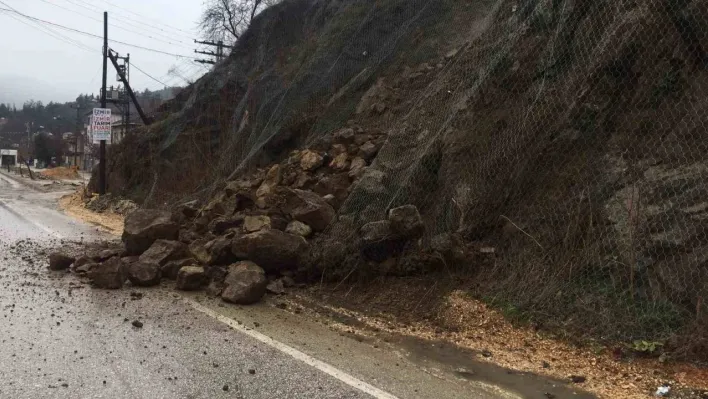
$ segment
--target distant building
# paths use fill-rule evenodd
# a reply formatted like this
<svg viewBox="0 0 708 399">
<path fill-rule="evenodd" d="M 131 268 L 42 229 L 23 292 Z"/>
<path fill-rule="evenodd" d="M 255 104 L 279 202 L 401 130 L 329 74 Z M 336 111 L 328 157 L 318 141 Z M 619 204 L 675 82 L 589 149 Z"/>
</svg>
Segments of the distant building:
<svg viewBox="0 0 708 399">
<path fill-rule="evenodd" d="M 7 167 L 8 165 L 12 166 L 17 164 L 18 160 L 18 151 L 14 149 L 0 149 L 0 167 Z"/>
</svg>

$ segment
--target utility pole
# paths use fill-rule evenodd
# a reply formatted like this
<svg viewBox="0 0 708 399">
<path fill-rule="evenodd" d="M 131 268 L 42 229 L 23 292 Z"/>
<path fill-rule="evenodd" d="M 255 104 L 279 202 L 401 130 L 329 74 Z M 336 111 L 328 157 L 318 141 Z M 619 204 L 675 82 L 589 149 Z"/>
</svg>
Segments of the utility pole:
<svg viewBox="0 0 708 399">
<path fill-rule="evenodd" d="M 212 60 L 195 60 L 196 62 L 204 64 L 209 64 L 213 65 L 221 61 L 225 57 L 224 52 L 224 48 L 234 49 L 233 46 L 224 45 L 223 41 L 214 42 L 208 41 L 200 41 L 194 40 L 194 43 L 212 46 L 216 47 L 216 52 L 208 51 L 200 51 L 195 49 L 194 52 L 196 53 L 213 56 L 216 59 Z"/>
<path fill-rule="evenodd" d="M 108 50 L 107 55 L 117 72 L 121 81 L 124 85 L 127 92 L 134 104 L 138 113 L 142 120 L 145 125 L 150 125 L 151 121 L 144 112 L 142 108 L 138 102 L 136 97 L 125 75 L 121 69 L 117 62 L 117 58 L 112 54 L 111 50 Z"/>
<path fill-rule="evenodd" d="M 130 125 L 130 99 L 124 86 L 124 91 L 116 103 L 116 104 L 120 106 L 122 113 L 123 136 L 127 135 Z M 124 57 L 119 56 L 116 52 L 115 57 L 118 61 L 122 61 L 122 64 L 118 65 L 118 76 L 117 80 L 123 82 L 119 72 L 122 72 L 126 81 L 129 81 L 130 71 L 130 54 Z"/>
<path fill-rule="evenodd" d="M 101 102 L 101 107 L 106 109 L 106 101 L 107 71 L 108 49 L 108 13 L 104 11 L 104 34 L 103 57 L 103 74 L 102 79 Z M 106 140 L 100 140 L 99 157 L 99 179 L 98 190 L 101 195 L 105 194 L 106 190 Z"/>
<path fill-rule="evenodd" d="M 74 166 L 79 167 L 78 162 L 79 140 L 81 133 L 81 118 L 80 113 L 82 108 L 78 101 L 75 106 L 71 105 L 70 107 L 73 109 L 76 109 L 77 113 L 76 118 L 76 123 L 74 137 Z"/>
</svg>

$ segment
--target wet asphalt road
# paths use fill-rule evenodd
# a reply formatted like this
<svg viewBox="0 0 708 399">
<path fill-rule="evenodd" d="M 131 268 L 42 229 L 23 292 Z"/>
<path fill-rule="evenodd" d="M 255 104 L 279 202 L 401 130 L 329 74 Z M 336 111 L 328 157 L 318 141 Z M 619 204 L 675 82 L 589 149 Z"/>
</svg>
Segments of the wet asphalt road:
<svg viewBox="0 0 708 399">
<path fill-rule="evenodd" d="M 474 356 L 443 352 L 437 343 L 420 342 L 408 347 L 381 340 L 371 342 L 343 334 L 329 327 L 329 322 L 284 310 L 280 299 L 246 307 L 227 305 L 198 293 L 182 296 L 167 283 L 158 288 L 142 289 L 126 288 L 116 291 L 96 290 L 69 272 L 49 272 L 46 259 L 49 249 L 80 242 L 106 238 L 97 228 L 75 221 L 54 209 L 59 193 L 41 193 L 28 188 L 0 173 L 0 365 L 0 398 L 367 398 L 374 397 L 385 398 L 590 398 L 555 381 L 514 373 L 472 360 Z M 135 320 L 142 322 L 142 328 L 132 325 Z M 460 367 L 467 371 L 460 377 Z"/>
</svg>

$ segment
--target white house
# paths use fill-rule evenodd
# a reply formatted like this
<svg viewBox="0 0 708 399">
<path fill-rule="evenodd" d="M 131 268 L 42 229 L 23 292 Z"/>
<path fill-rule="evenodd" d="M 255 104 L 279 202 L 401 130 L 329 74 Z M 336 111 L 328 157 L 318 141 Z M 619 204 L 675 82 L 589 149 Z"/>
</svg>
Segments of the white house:
<svg viewBox="0 0 708 399">
<path fill-rule="evenodd" d="M 15 165 L 17 162 L 18 151 L 10 149 L 0 149 L 0 167 L 5 167 L 9 165 Z"/>
</svg>

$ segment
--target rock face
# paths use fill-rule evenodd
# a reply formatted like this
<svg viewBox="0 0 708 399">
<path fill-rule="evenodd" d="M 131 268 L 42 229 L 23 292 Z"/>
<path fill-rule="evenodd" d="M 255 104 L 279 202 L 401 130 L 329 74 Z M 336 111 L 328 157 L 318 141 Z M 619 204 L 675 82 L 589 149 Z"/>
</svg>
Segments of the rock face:
<svg viewBox="0 0 708 399">
<path fill-rule="evenodd" d="M 264 270 L 254 263 L 247 261 L 243 261 L 230 266 L 224 283 L 225 287 L 221 295 L 222 299 L 231 303 L 246 305 L 256 303 L 262 298 L 266 291 L 267 282 Z"/>
<path fill-rule="evenodd" d="M 234 239 L 231 249 L 234 256 L 241 259 L 248 259 L 260 265 L 267 271 L 278 271 L 297 266 L 308 251 L 308 245 L 304 238 L 290 234 L 277 230 L 272 229 L 270 230 L 263 230 L 245 235 Z"/>
<path fill-rule="evenodd" d="M 124 231 L 122 237 L 127 253 L 131 255 L 137 255 L 141 254 L 149 248 L 157 239 L 176 240 L 178 237 L 179 226 L 171 219 L 171 213 L 167 211 L 139 209 L 128 214 L 125 220 Z"/>
<path fill-rule="evenodd" d="M 93 286 L 97 288 L 112 289 L 118 289 L 122 287 L 126 279 L 124 268 L 124 265 L 120 258 L 115 257 L 95 266 L 88 272 L 88 276 Z"/>
<path fill-rule="evenodd" d="M 206 282 L 206 275 L 202 267 L 194 266 L 184 266 L 179 271 L 177 275 L 176 288 L 178 289 L 187 291 L 200 289 Z"/>
<path fill-rule="evenodd" d="M 308 225 L 315 231 L 322 231 L 332 222 L 336 214 L 334 208 L 321 197 L 313 192 L 295 189 L 287 191 L 286 198 L 286 204 L 284 209 L 292 218 Z"/>
<path fill-rule="evenodd" d="M 75 260 L 75 258 L 59 252 L 54 252 L 49 255 L 49 269 L 54 271 L 65 270 L 69 268 Z"/>
<path fill-rule="evenodd" d="M 128 265 L 127 270 L 127 276 L 133 285 L 146 287 L 158 285 L 161 278 L 161 269 L 159 263 L 139 261 Z"/>
<path fill-rule="evenodd" d="M 184 258 L 186 254 L 186 246 L 182 243 L 178 241 L 163 240 L 159 239 L 154 242 L 139 258 L 140 261 L 147 263 L 156 263 L 161 266 L 165 265 L 168 261 Z"/>
<path fill-rule="evenodd" d="M 423 234 L 425 227 L 417 207 L 413 205 L 406 205 L 391 209 L 388 214 L 388 219 L 390 222 L 391 229 L 393 232 L 401 237 L 408 238 L 416 238 Z"/>
</svg>

